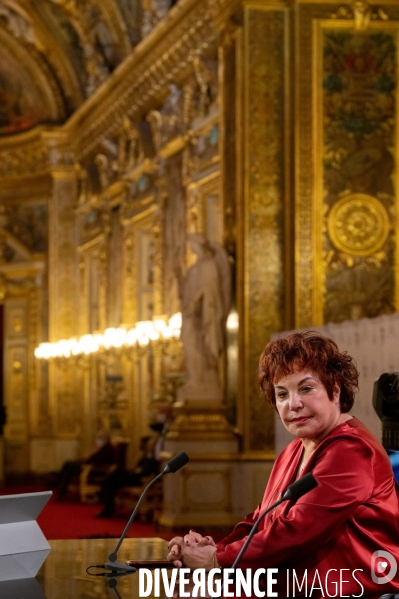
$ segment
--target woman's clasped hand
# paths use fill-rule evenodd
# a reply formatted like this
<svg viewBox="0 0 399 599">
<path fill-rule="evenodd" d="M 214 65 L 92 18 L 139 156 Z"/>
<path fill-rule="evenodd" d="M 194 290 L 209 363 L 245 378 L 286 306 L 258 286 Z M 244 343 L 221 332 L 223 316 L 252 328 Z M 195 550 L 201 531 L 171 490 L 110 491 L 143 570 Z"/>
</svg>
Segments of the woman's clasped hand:
<svg viewBox="0 0 399 599">
<path fill-rule="evenodd" d="M 167 558 L 169 561 L 173 562 L 176 567 L 187 567 L 191 569 L 202 568 L 209 570 L 217 566 L 215 559 L 216 545 L 212 537 L 208 536 L 204 537 L 192 529 L 184 537 L 176 536 L 168 543 L 169 552 Z"/>
</svg>

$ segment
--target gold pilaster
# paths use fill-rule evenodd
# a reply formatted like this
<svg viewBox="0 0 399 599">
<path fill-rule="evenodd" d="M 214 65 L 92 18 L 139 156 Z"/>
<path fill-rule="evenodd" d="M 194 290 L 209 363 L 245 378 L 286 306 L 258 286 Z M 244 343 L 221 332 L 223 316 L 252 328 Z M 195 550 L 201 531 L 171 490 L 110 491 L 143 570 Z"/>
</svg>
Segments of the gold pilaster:
<svg viewBox="0 0 399 599">
<path fill-rule="evenodd" d="M 52 168 L 53 188 L 53 195 L 50 207 L 49 264 L 49 340 L 67 339 L 77 334 L 78 321 L 76 317 L 79 308 L 78 297 L 78 263 L 76 249 L 78 244 L 77 231 L 75 224 L 75 207 L 76 187 L 75 172 L 72 166 L 56 165 Z M 72 373 L 72 366 L 63 367 L 55 363 L 51 362 L 49 372 L 50 402 L 54 419 L 54 432 L 67 437 L 76 436 L 79 431 L 81 418 L 78 385 L 77 379 Z M 48 142 L 57 145 L 57 138 Z M 61 147 L 60 152 L 65 148 Z"/>
<path fill-rule="evenodd" d="M 238 235 L 239 244 L 237 253 L 239 257 L 237 285 L 239 291 L 240 348 L 241 354 L 239 361 L 243 366 L 239 376 L 239 424 L 244 433 L 245 451 L 259 452 L 272 450 L 274 446 L 274 414 L 260 398 L 256 377 L 256 371 L 260 353 L 272 334 L 284 328 L 284 258 L 283 251 L 284 229 L 284 206 L 286 199 L 286 140 L 288 89 L 287 81 L 289 72 L 285 63 L 286 42 L 288 31 L 288 11 L 282 6 L 267 7 L 262 3 L 245 3 L 244 8 L 243 33 L 238 45 L 237 66 L 237 76 L 240 87 L 238 95 L 238 122 L 244 133 L 237 151 L 238 178 L 237 193 L 239 230 Z"/>
</svg>

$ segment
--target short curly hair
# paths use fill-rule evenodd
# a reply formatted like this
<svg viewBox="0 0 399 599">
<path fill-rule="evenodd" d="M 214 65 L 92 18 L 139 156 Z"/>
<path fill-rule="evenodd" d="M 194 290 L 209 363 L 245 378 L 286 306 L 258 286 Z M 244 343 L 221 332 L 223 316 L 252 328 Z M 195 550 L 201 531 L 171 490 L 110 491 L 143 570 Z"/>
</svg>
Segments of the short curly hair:
<svg viewBox="0 0 399 599">
<path fill-rule="evenodd" d="M 328 397 L 332 400 L 335 386 L 338 385 L 340 389 L 340 409 L 342 413 L 349 412 L 354 403 L 355 392 L 358 387 L 358 381 L 359 373 L 352 357 L 345 352 L 340 352 L 336 343 L 332 340 L 314 331 L 305 331 L 293 333 L 284 338 L 279 338 L 268 343 L 260 356 L 258 374 L 259 384 L 266 400 L 275 407 L 276 403 L 274 385 L 283 377 L 296 371 L 308 369 L 314 373 L 326 389 Z"/>
</svg>

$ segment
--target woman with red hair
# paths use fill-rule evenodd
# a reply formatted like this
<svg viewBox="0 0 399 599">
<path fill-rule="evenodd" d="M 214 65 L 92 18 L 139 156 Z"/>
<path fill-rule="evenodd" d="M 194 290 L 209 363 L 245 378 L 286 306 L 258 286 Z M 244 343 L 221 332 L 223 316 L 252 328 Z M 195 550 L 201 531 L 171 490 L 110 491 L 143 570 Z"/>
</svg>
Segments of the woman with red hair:
<svg viewBox="0 0 399 599">
<path fill-rule="evenodd" d="M 231 567 L 259 515 L 281 497 L 289 484 L 311 471 L 319 485 L 298 499 L 282 503 L 262 520 L 239 564 L 240 569 L 278 568 L 278 597 L 303 596 L 341 596 L 376 597 L 385 592 L 399 592 L 399 581 L 395 564 L 399 564 L 399 497 L 388 456 L 380 443 L 359 420 L 349 414 L 358 384 L 358 372 L 352 358 L 344 352 L 340 352 L 335 342 L 315 332 L 308 331 L 293 334 L 270 342 L 261 355 L 259 365 L 259 383 L 265 397 L 276 409 L 284 425 L 295 438 L 283 451 L 275 462 L 262 502 L 255 511 L 236 526 L 231 534 L 217 544 L 209 537 L 203 537 L 191 530 L 185 537 L 175 537 L 169 544 L 169 560 L 179 567 L 183 564 L 191 568 Z"/>
</svg>

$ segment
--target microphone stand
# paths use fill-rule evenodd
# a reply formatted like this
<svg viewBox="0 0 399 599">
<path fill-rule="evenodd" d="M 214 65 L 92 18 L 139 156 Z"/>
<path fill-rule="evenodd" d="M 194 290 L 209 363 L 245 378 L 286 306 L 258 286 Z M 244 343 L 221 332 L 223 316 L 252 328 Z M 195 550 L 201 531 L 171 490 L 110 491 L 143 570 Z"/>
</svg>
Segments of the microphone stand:
<svg viewBox="0 0 399 599">
<path fill-rule="evenodd" d="M 168 461 L 163 471 L 160 473 L 152 480 L 148 484 L 145 488 L 140 497 L 133 512 L 130 517 L 120 538 L 113 552 L 110 553 L 108 557 L 108 561 L 103 565 L 104 569 L 109 571 L 113 574 L 124 573 L 132 573 L 136 572 L 136 568 L 126 564 L 117 563 L 117 553 L 135 517 L 139 507 L 147 491 L 153 484 L 159 480 L 166 474 L 176 472 L 190 460 L 188 456 L 185 452 L 181 452 Z"/>
<path fill-rule="evenodd" d="M 135 567 L 123 564 L 117 562 L 117 553 L 135 517 L 139 507 L 148 489 L 156 482 L 162 478 L 166 471 L 163 471 L 159 474 L 152 480 L 149 483 L 145 488 L 136 505 L 115 548 L 113 552 L 109 554 L 108 559 L 109 561 L 104 564 L 104 568 L 111 570 L 111 572 L 121 572 L 132 573 L 136 571 Z"/>
</svg>

